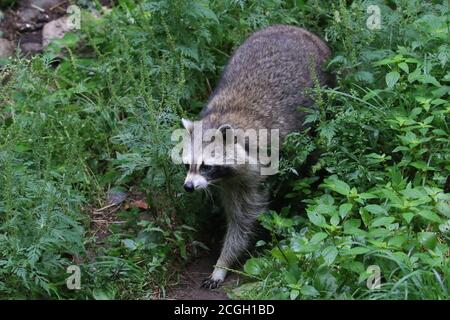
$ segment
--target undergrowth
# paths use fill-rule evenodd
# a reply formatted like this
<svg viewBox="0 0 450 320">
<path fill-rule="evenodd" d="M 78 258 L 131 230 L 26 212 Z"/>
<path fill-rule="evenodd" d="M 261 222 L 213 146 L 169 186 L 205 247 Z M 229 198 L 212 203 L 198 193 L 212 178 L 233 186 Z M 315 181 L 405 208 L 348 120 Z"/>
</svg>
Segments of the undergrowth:
<svg viewBox="0 0 450 320">
<path fill-rule="evenodd" d="M 379 2 L 382 18 L 380 31 L 367 28 L 366 2 L 353 2 L 349 7 L 342 2 L 332 6 L 324 33 L 334 50 L 334 56 L 327 65 L 337 76 L 337 88 L 318 90 L 317 109 L 309 114 L 306 121 L 315 124 L 315 137 L 309 139 L 307 134 L 294 133 L 285 142 L 286 156 L 282 168 L 283 183 L 290 183 L 292 190 L 285 196 L 286 206 L 281 212 L 271 212 L 261 216 L 261 224 L 273 234 L 271 243 L 259 242 L 264 249 L 262 255 L 248 259 L 243 270 L 254 280 L 234 290 L 233 296 L 238 298 L 321 299 L 448 299 L 450 289 L 449 272 L 450 209 L 449 81 L 448 65 L 450 56 L 448 5 L 411 1 L 393 1 L 387 3 Z M 319 159 L 302 178 L 297 177 L 296 165 L 303 163 L 311 152 L 320 152 Z M 304 202 L 305 212 L 295 210 L 297 202 Z"/>
</svg>

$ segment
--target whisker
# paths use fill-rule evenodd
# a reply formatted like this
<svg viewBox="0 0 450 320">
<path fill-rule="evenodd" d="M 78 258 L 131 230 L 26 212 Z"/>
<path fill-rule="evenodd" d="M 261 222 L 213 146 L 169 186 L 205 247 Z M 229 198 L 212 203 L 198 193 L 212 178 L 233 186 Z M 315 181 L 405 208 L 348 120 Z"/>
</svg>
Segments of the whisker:
<svg viewBox="0 0 450 320">
<path fill-rule="evenodd" d="M 223 187 L 215 183 L 216 182 L 218 181 L 216 180 L 211 180 L 213 181 L 209 181 L 208 184 L 221 190 L 223 190 Z"/>
<path fill-rule="evenodd" d="M 215 205 L 215 203 L 213 197 L 211 193 L 211 191 L 206 188 L 202 190 L 204 190 L 204 191 L 207 195 L 211 201 L 213 205 L 214 207 Z"/>
</svg>

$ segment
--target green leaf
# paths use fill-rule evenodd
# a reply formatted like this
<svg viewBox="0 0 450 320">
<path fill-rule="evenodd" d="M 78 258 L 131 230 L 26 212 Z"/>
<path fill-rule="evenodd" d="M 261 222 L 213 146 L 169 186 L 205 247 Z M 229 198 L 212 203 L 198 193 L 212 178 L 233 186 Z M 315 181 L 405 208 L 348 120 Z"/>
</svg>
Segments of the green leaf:
<svg viewBox="0 0 450 320">
<path fill-rule="evenodd" d="M 395 221 L 395 218 L 393 217 L 379 217 L 375 219 L 374 219 L 371 224 L 371 227 L 387 226 Z"/>
<path fill-rule="evenodd" d="M 361 262 L 357 261 L 346 261 L 341 264 L 342 267 L 358 274 L 362 273 L 365 269 L 363 264 Z"/>
<path fill-rule="evenodd" d="M 115 295 L 113 291 L 109 290 L 99 289 L 95 288 L 92 293 L 95 300 L 113 300 Z"/>
<path fill-rule="evenodd" d="M 435 233 L 431 232 L 423 232 L 418 234 L 418 241 L 426 248 L 432 250 L 436 247 L 437 243 L 437 237 Z"/>
<path fill-rule="evenodd" d="M 428 74 L 424 74 L 426 75 L 420 75 L 415 79 L 424 84 L 432 84 L 439 87 L 441 86 L 439 82 L 436 79 L 436 78 Z"/>
<path fill-rule="evenodd" d="M 290 299 L 293 300 L 294 300 L 299 296 L 300 292 L 299 290 L 291 290 L 290 295 Z"/>
<path fill-rule="evenodd" d="M 355 81 L 360 82 L 365 82 L 369 84 L 373 83 L 374 82 L 374 78 L 373 74 L 367 71 L 359 71 L 353 74 Z"/>
<path fill-rule="evenodd" d="M 318 296 L 319 294 L 319 293 L 314 287 L 309 285 L 306 285 L 302 287 L 300 291 L 302 295 L 309 296 Z"/>
<path fill-rule="evenodd" d="M 309 241 L 305 238 L 301 236 L 297 235 L 294 235 L 291 240 L 291 242 L 290 246 L 294 252 L 301 253 L 306 253 L 313 252 L 317 250 L 317 244 L 313 242 Z"/>
<path fill-rule="evenodd" d="M 392 57 L 388 57 L 374 63 L 374 66 L 379 66 L 391 64 L 395 62 L 396 60 Z"/>
<path fill-rule="evenodd" d="M 285 263 L 289 265 L 294 265 L 298 264 L 298 258 L 294 252 L 294 251 L 287 247 L 285 247 L 281 249 L 278 247 L 276 247 L 271 250 L 271 255 L 281 262 Z"/>
<path fill-rule="evenodd" d="M 343 220 L 346 217 L 351 210 L 352 208 L 352 204 L 350 203 L 345 203 L 341 205 L 340 204 L 339 211 L 339 215 Z"/>
<path fill-rule="evenodd" d="M 363 222 L 365 226 L 369 226 L 371 220 L 371 216 L 369 212 L 364 208 L 360 208 L 359 212 Z"/>
<path fill-rule="evenodd" d="M 218 25 L 219 21 L 216 14 L 209 8 L 207 3 L 197 2 L 193 2 L 192 4 L 191 2 L 192 9 L 189 13 L 195 17 L 201 17 L 212 20 L 216 23 L 217 23 Z"/>
<path fill-rule="evenodd" d="M 403 62 L 402 62 L 398 64 L 399 68 L 403 70 L 404 72 L 408 74 L 409 72 L 409 68 L 407 63 Z"/>
<path fill-rule="evenodd" d="M 319 205 L 315 207 L 314 211 L 318 213 L 318 214 L 322 214 L 332 216 L 336 211 L 336 207 L 332 205 L 324 204 L 319 204 Z"/>
<path fill-rule="evenodd" d="M 354 247 L 349 250 L 349 253 L 352 255 L 357 255 L 364 254 L 370 251 L 371 250 L 365 247 Z"/>
<path fill-rule="evenodd" d="M 308 212 L 307 214 L 310 221 L 314 224 L 320 227 L 326 227 L 327 224 L 326 223 L 325 218 L 321 215 L 317 213 L 313 212 Z"/>
<path fill-rule="evenodd" d="M 284 279 L 288 284 L 292 286 L 297 285 L 298 282 L 301 277 L 301 272 L 297 265 L 296 267 L 290 268 L 284 273 Z"/>
<path fill-rule="evenodd" d="M 414 213 L 410 212 L 405 212 L 407 213 L 403 213 L 402 215 L 406 222 L 409 224 L 414 217 Z"/>
<path fill-rule="evenodd" d="M 330 220 L 330 224 L 334 226 L 337 226 L 338 225 L 340 221 L 339 216 L 338 214 L 334 214 L 331 218 Z"/>
<path fill-rule="evenodd" d="M 434 222 L 441 223 L 442 223 L 442 219 L 435 213 L 430 210 L 422 210 L 418 212 L 419 215 L 427 220 Z"/>
<path fill-rule="evenodd" d="M 336 247 L 334 246 L 328 246 L 330 247 L 326 247 L 322 252 L 322 255 L 327 265 L 331 265 L 335 260 L 338 254 L 338 251 Z"/>
<path fill-rule="evenodd" d="M 406 196 L 412 199 L 421 199 L 426 201 L 427 202 L 431 201 L 431 200 L 425 191 L 417 188 L 412 189 L 410 188 L 404 190 L 402 190 L 401 193 Z M 419 166 L 415 166 L 419 169 L 421 168 Z"/>
<path fill-rule="evenodd" d="M 440 202 L 436 204 L 436 209 L 442 214 L 449 218 L 450 218 L 450 204 L 445 202 Z"/>
<path fill-rule="evenodd" d="M 122 241 L 123 245 L 128 249 L 132 250 L 132 251 L 136 250 L 137 246 L 136 242 L 134 240 L 130 239 L 125 239 L 123 240 Z"/>
<path fill-rule="evenodd" d="M 332 176 L 329 178 L 324 180 L 325 184 L 325 186 L 329 188 L 331 190 L 343 195 L 348 196 L 350 192 L 350 188 L 348 184 L 343 181 L 338 179 L 337 176 Z"/>
<path fill-rule="evenodd" d="M 257 290 L 261 287 L 261 283 L 260 281 L 256 281 L 254 282 L 246 283 L 241 285 L 237 287 L 232 290 L 233 295 L 237 296 L 238 297 L 243 297 L 250 292 Z"/>
<path fill-rule="evenodd" d="M 385 78 L 388 88 L 393 88 L 394 86 L 398 81 L 400 77 L 400 76 L 399 72 L 395 71 L 394 71 L 387 73 Z"/>
<path fill-rule="evenodd" d="M 310 240 L 310 243 L 315 244 L 320 242 L 328 237 L 328 234 L 327 234 L 323 232 L 319 232 L 319 233 L 314 234 Z"/>
<path fill-rule="evenodd" d="M 373 205 L 368 205 L 363 208 L 367 210 L 367 211 L 375 215 L 379 215 L 383 214 L 383 215 L 387 214 L 387 211 L 382 207 L 381 206 L 372 204 Z"/>
<path fill-rule="evenodd" d="M 344 225 L 344 233 L 347 234 L 351 235 L 364 236 L 366 232 L 360 229 L 359 228 L 361 224 L 361 220 L 357 219 L 351 219 L 349 220 L 344 222 L 343 227 Z"/>
<path fill-rule="evenodd" d="M 245 272 L 251 275 L 255 276 L 259 275 L 262 271 L 263 267 L 262 259 L 260 258 L 252 258 L 248 260 L 247 260 L 244 266 L 244 272 Z"/>
<path fill-rule="evenodd" d="M 273 221 L 276 226 L 280 228 L 288 228 L 292 226 L 293 226 L 293 220 L 289 218 L 285 218 L 281 216 L 276 213 L 274 213 L 273 216 Z"/>
<path fill-rule="evenodd" d="M 374 199 L 378 198 L 377 196 L 371 193 L 366 192 L 364 193 L 360 193 L 358 196 L 359 199 L 365 200 L 370 199 Z"/>
<path fill-rule="evenodd" d="M 389 239 L 388 243 L 390 246 L 401 247 L 406 240 L 406 235 L 401 234 L 403 235 L 398 235 L 393 237 L 390 239 Z"/>
</svg>

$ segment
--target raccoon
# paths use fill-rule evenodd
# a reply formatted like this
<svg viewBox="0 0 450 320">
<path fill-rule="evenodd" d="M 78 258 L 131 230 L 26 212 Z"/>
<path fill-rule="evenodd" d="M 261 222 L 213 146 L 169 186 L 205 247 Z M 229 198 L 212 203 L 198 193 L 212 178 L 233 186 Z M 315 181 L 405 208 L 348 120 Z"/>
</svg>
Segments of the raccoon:
<svg viewBox="0 0 450 320">
<path fill-rule="evenodd" d="M 332 77 L 322 69 L 324 61 L 329 58 L 331 53 L 326 43 L 317 36 L 302 28 L 285 25 L 273 25 L 252 34 L 233 54 L 223 72 L 220 80 L 201 113 L 200 121 L 182 120 L 183 125 L 192 138 L 196 127 L 202 127 L 198 134 L 203 135 L 206 129 L 215 131 L 225 139 L 224 146 L 233 145 L 237 151 L 232 156 L 224 155 L 227 160 L 240 154 L 249 153 L 248 140 L 238 142 L 229 136 L 233 137 L 232 130 L 263 129 L 277 129 L 281 141 L 288 134 L 302 128 L 306 113 L 298 111 L 299 107 L 310 107 L 314 104 L 310 89 L 317 84 L 321 86 L 331 85 Z M 189 192 L 208 188 L 214 186 L 218 188 L 227 220 L 227 229 L 220 255 L 211 275 L 202 283 L 202 287 L 215 288 L 225 279 L 228 269 L 249 246 L 258 215 L 267 210 L 269 192 L 261 186 L 266 176 L 261 175 L 259 164 L 242 163 L 238 164 L 230 162 L 216 163 L 203 153 L 191 146 L 188 158 L 183 161 L 187 167 L 187 174 L 184 184 L 185 190 Z"/>
</svg>

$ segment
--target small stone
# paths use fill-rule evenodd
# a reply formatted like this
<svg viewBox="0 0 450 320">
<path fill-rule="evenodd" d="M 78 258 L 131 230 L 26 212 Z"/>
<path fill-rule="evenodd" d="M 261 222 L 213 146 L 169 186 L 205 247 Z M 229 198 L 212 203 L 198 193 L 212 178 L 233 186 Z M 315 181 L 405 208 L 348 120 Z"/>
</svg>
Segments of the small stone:
<svg viewBox="0 0 450 320">
<path fill-rule="evenodd" d="M 107 196 L 108 198 L 108 204 L 113 204 L 115 205 L 121 203 L 127 199 L 129 193 L 113 189 L 109 191 Z"/>
<path fill-rule="evenodd" d="M 74 29 L 74 26 L 70 22 L 67 15 L 56 20 L 51 21 L 44 25 L 42 34 L 43 38 L 43 44 L 45 48 L 53 41 L 51 40 L 59 39 L 63 38 L 65 33 Z"/>
<path fill-rule="evenodd" d="M 15 46 L 14 46 L 13 42 L 3 38 L 0 38 L 0 58 L 7 58 L 13 55 L 15 50 Z"/>
<path fill-rule="evenodd" d="M 27 22 L 30 23 L 36 21 L 39 15 L 40 15 L 40 11 L 34 8 L 24 8 L 20 10 L 19 11 L 17 14 L 23 22 Z"/>
<path fill-rule="evenodd" d="M 41 43 L 33 42 L 26 42 L 21 44 L 20 46 L 22 51 L 24 54 L 33 54 L 42 52 L 42 50 L 43 48 Z"/>
<path fill-rule="evenodd" d="M 19 31 L 24 32 L 28 32 L 36 30 L 36 28 L 37 28 L 35 24 L 27 23 L 17 23 L 16 26 Z"/>
<path fill-rule="evenodd" d="M 37 22 L 48 22 L 50 19 L 49 15 L 45 13 L 40 13 L 37 19 Z"/>
</svg>

